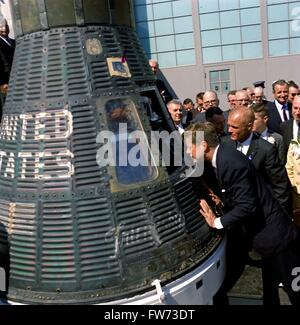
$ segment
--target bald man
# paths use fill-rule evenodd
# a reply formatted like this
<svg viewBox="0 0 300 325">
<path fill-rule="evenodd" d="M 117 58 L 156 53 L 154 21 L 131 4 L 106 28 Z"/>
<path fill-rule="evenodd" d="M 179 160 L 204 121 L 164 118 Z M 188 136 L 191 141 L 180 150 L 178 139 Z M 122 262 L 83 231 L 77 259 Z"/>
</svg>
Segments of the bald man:
<svg viewBox="0 0 300 325">
<path fill-rule="evenodd" d="M 206 110 L 211 107 L 218 107 L 219 105 L 219 101 L 217 93 L 215 91 L 209 90 L 210 91 L 206 91 L 203 96 L 203 106 L 204 110 Z"/>
<path fill-rule="evenodd" d="M 208 108 L 213 107 L 218 107 L 219 105 L 219 100 L 216 92 L 212 91 L 206 91 L 203 96 L 203 110 L 197 114 L 195 116 L 193 120 L 192 119 L 192 123 L 197 123 L 201 122 L 201 123 L 206 121 L 205 112 Z"/>
<path fill-rule="evenodd" d="M 252 131 L 255 118 L 254 112 L 250 108 L 242 107 L 229 111 L 228 122 L 228 131 L 230 135 L 222 138 L 222 141 L 228 143 L 248 157 L 252 162 L 256 169 L 263 177 L 273 193 L 274 197 L 278 200 L 282 207 L 291 215 L 292 210 L 291 201 L 291 186 L 285 169 L 280 162 L 276 148 L 274 145 L 261 138 L 260 135 Z"/>
</svg>

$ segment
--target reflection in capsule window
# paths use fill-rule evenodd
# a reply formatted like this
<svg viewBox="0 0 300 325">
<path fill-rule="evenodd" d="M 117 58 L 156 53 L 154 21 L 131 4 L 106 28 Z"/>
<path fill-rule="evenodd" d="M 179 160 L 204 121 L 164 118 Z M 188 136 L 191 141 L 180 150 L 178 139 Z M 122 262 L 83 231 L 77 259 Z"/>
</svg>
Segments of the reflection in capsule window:
<svg viewBox="0 0 300 325">
<path fill-rule="evenodd" d="M 114 138 L 112 142 L 114 155 L 116 179 L 119 184 L 126 185 L 150 181 L 156 178 L 158 174 L 157 169 L 153 161 L 146 135 L 142 132 L 143 128 L 138 117 L 134 103 L 129 99 L 119 98 L 117 99 L 112 99 L 106 102 L 105 107 L 109 131 L 114 132 Z"/>
</svg>

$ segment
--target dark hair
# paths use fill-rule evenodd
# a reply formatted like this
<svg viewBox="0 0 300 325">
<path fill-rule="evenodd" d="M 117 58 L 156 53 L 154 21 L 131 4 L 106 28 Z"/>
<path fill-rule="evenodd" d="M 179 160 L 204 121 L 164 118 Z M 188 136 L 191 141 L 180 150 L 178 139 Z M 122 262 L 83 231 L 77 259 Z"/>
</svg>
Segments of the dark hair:
<svg viewBox="0 0 300 325">
<path fill-rule="evenodd" d="M 188 98 L 186 98 L 185 100 L 184 98 L 183 104 L 185 105 L 190 103 L 194 104 L 193 103 L 192 99 Z"/>
<path fill-rule="evenodd" d="M 229 95 L 236 95 L 237 90 L 232 90 L 227 93 L 227 97 L 228 99 Z"/>
<path fill-rule="evenodd" d="M 282 86 L 287 85 L 288 87 L 288 83 L 283 79 L 278 79 L 280 80 L 277 80 L 272 83 L 272 89 L 274 94 L 275 92 L 275 86 L 278 85 Z"/>
<path fill-rule="evenodd" d="M 213 106 L 213 107 L 208 108 L 205 112 L 205 117 L 207 121 L 211 120 L 212 119 L 214 115 L 222 115 L 223 113 L 223 111 L 218 107 Z"/>
<path fill-rule="evenodd" d="M 187 127 L 185 131 L 191 131 L 192 133 L 192 143 L 196 145 L 197 136 L 197 132 L 204 132 L 204 140 L 207 142 L 208 146 L 216 148 L 219 143 L 219 141 L 215 126 L 215 125 L 209 122 L 203 122 L 205 123 L 200 123 L 192 124 Z"/>
<path fill-rule="evenodd" d="M 198 98 L 202 100 L 204 95 L 204 92 L 200 92 L 196 95 L 196 99 L 198 99 Z"/>
<path fill-rule="evenodd" d="M 293 80 L 289 80 L 291 81 L 288 81 L 287 85 L 288 83 L 288 89 L 291 87 L 293 87 L 297 89 L 299 89 L 299 87 Z"/>
<path fill-rule="evenodd" d="M 263 103 L 256 103 L 258 104 L 254 104 L 251 106 L 251 110 L 252 109 L 254 113 L 259 113 L 262 117 L 267 116 L 268 116 L 268 111 Z"/>
</svg>

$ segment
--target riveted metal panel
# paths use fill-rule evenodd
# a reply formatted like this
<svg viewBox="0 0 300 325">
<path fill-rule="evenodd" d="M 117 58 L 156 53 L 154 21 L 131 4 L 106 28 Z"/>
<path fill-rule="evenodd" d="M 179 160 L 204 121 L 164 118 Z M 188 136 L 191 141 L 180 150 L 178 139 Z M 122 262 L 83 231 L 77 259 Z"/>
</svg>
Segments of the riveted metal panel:
<svg viewBox="0 0 300 325">
<path fill-rule="evenodd" d="M 164 127 L 171 131 L 169 116 L 155 87 L 155 80 L 135 32 L 125 25 L 130 25 L 129 1 L 52 1 L 30 2 L 37 16 L 31 25 L 27 22 L 31 15 L 21 15 L 28 1 L 16 0 L 14 10 L 18 23 L 24 22 L 23 31 L 19 33 L 8 93 L 0 133 L 0 251 L 10 255 L 10 273 L 8 298 L 22 303 L 69 304 L 105 302 L 135 295 L 150 289 L 153 279 L 159 279 L 164 283 L 174 280 L 198 266 L 217 246 L 220 239 L 210 232 L 199 213 L 198 202 L 190 180 L 182 179 L 179 170 L 168 171 L 165 167 L 153 166 L 154 176 L 141 178 L 131 183 L 122 183 L 111 168 L 101 164 L 98 155 L 101 145 L 98 140 L 101 131 L 109 131 L 109 126 L 105 104 L 112 99 L 130 103 L 140 130 L 145 130 L 145 137 L 150 141 L 151 124 L 141 96 L 149 96 L 149 102 L 165 121 Z M 97 19 L 91 8 L 94 4 L 103 10 Z M 115 19 L 120 26 L 107 25 L 108 20 Z"/>
</svg>

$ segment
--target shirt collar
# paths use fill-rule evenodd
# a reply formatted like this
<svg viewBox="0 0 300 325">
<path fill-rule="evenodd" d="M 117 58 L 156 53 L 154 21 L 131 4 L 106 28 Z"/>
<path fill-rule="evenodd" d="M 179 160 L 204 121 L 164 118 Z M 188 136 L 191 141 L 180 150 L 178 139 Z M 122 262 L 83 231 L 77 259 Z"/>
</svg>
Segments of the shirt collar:
<svg viewBox="0 0 300 325">
<path fill-rule="evenodd" d="M 5 42 L 11 47 L 12 45 L 10 41 L 9 37 L 6 38 L 2 36 L 0 36 L 1 39 Z"/>
<path fill-rule="evenodd" d="M 250 135 L 244 142 L 239 142 L 238 140 L 238 144 L 242 144 L 243 148 L 245 146 L 250 146 L 252 139 L 253 135 L 252 131 Z"/>
<path fill-rule="evenodd" d="M 218 145 L 215 149 L 212 160 L 212 166 L 215 168 L 217 168 L 216 162 L 217 154 L 218 150 L 220 145 Z"/>
<path fill-rule="evenodd" d="M 261 133 L 261 137 L 265 139 L 268 137 L 268 128 L 267 128 Z"/>
<path fill-rule="evenodd" d="M 176 125 L 177 128 L 180 133 L 180 134 L 184 133 L 184 129 L 182 123 L 178 123 L 180 124 Z"/>
</svg>

